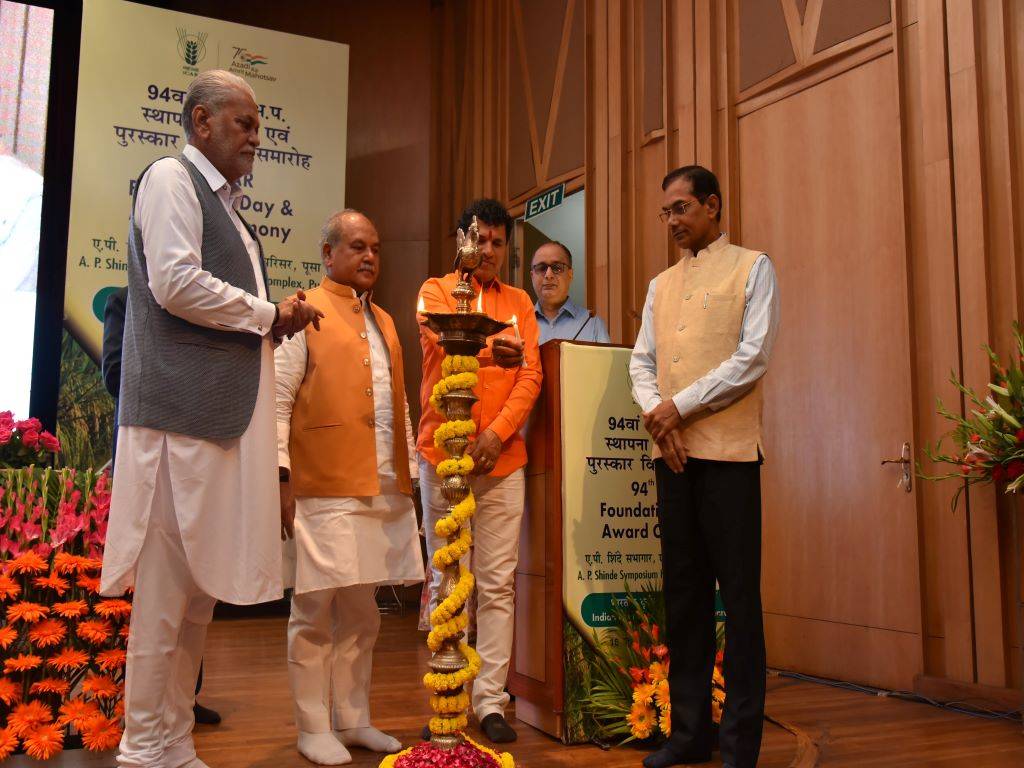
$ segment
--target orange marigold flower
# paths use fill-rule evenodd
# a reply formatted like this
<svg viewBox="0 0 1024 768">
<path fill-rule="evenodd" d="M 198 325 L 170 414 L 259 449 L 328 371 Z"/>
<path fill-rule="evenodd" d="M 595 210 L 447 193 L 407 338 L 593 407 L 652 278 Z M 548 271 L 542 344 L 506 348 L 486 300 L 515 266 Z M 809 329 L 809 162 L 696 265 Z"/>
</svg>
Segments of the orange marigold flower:
<svg viewBox="0 0 1024 768">
<path fill-rule="evenodd" d="M 8 678 L 4 677 L 0 677 L 0 701 L 9 707 L 20 699 L 21 686 Z"/>
<path fill-rule="evenodd" d="M 97 603 L 94 608 L 96 615 L 106 618 L 121 618 L 129 616 L 132 610 L 132 604 L 126 600 L 120 599 L 108 599 Z"/>
<path fill-rule="evenodd" d="M 13 729 L 18 736 L 23 738 L 31 731 L 38 727 L 52 722 L 53 718 L 52 709 L 42 702 L 37 700 L 31 700 L 15 707 L 8 716 L 8 727 Z"/>
<path fill-rule="evenodd" d="M 88 663 L 90 658 L 89 654 L 83 651 L 70 648 L 67 648 L 59 653 L 51 657 L 47 661 L 47 666 L 60 672 L 65 672 L 75 670 L 84 666 Z"/>
<path fill-rule="evenodd" d="M 21 654 L 4 661 L 4 673 L 29 671 L 38 668 L 42 663 L 42 657 L 31 654 Z"/>
<path fill-rule="evenodd" d="M 95 662 L 100 669 L 106 672 L 114 671 L 125 665 L 126 661 L 126 652 L 121 649 L 113 649 L 100 652 L 95 657 Z"/>
<path fill-rule="evenodd" d="M 79 697 L 64 702 L 60 707 L 58 723 L 62 725 L 70 725 L 81 731 L 85 723 L 94 718 L 101 715 L 98 705 L 92 701 L 87 701 Z"/>
<path fill-rule="evenodd" d="M 17 597 L 21 592 L 21 587 L 18 583 L 5 573 L 0 573 L 0 599 L 12 599 Z"/>
<path fill-rule="evenodd" d="M 62 643 L 66 635 L 66 627 L 62 621 L 50 618 L 41 621 L 32 626 L 28 633 L 29 640 L 41 648 L 47 648 Z"/>
<path fill-rule="evenodd" d="M 39 573 L 47 570 L 47 564 L 46 560 L 36 553 L 32 551 L 28 551 L 9 562 L 9 571 L 14 574 L 31 573 Z"/>
<path fill-rule="evenodd" d="M 122 733 L 118 719 L 112 719 L 101 716 L 92 718 L 81 728 L 84 747 L 92 751 L 101 751 L 110 750 L 118 746 Z"/>
<path fill-rule="evenodd" d="M 23 743 L 26 754 L 38 760 L 48 760 L 63 750 L 64 730 L 56 725 L 50 724 L 39 726 L 24 737 Z"/>
<path fill-rule="evenodd" d="M 79 568 L 80 558 L 67 552 L 59 552 L 54 556 L 52 568 L 54 572 L 65 575 L 69 575 L 75 573 Z"/>
<path fill-rule="evenodd" d="M 70 682 L 55 678 L 44 678 L 34 683 L 33 683 L 30 689 L 30 694 L 44 693 L 51 693 L 63 696 L 67 694 L 70 688 Z"/>
<path fill-rule="evenodd" d="M 6 614 L 8 622 L 12 623 L 18 621 L 35 622 L 49 615 L 49 608 L 43 605 L 26 601 L 22 601 L 8 606 Z"/>
<path fill-rule="evenodd" d="M 13 753 L 18 746 L 18 740 L 17 736 L 11 727 L 0 729 L 0 761 L 4 760 Z"/>
<path fill-rule="evenodd" d="M 56 574 L 50 574 L 46 576 L 38 576 L 32 581 L 36 587 L 52 589 L 58 596 L 62 596 L 69 588 L 69 582 Z"/>
<path fill-rule="evenodd" d="M 109 640 L 113 633 L 113 628 L 109 621 L 90 619 L 82 621 L 77 624 L 76 631 L 79 637 L 93 644 L 99 644 Z"/>
<path fill-rule="evenodd" d="M 101 699 L 111 699 L 117 696 L 120 691 L 119 687 L 111 677 L 99 675 L 89 674 L 82 683 L 82 689 L 84 693 L 91 694 L 94 698 Z"/>
<path fill-rule="evenodd" d="M 0 627 L 0 649 L 6 650 L 17 639 L 18 633 L 13 627 L 9 626 Z"/>
<path fill-rule="evenodd" d="M 64 618 L 78 618 L 84 615 L 88 612 L 88 603 L 84 600 L 76 600 L 72 601 L 53 603 L 51 609 L 53 613 Z"/>
</svg>

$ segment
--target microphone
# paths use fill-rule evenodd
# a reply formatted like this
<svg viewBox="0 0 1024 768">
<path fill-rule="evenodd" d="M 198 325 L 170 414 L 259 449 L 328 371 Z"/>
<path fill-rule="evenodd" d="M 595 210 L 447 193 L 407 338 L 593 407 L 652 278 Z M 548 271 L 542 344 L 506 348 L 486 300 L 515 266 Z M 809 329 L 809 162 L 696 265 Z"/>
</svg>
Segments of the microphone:
<svg viewBox="0 0 1024 768">
<path fill-rule="evenodd" d="M 575 341 L 583 330 L 595 316 L 595 312 L 592 310 L 588 310 L 588 317 L 586 321 L 582 324 L 576 333 L 569 341 Z"/>
</svg>

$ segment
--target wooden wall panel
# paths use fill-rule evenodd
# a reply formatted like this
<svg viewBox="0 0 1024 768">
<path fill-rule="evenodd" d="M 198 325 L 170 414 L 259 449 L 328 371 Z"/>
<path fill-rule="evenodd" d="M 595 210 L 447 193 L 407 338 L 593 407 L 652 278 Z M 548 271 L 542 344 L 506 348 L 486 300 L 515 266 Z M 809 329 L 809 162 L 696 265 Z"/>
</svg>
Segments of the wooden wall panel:
<svg viewBox="0 0 1024 768">
<path fill-rule="evenodd" d="M 819 24 L 813 51 L 818 52 L 853 38 L 862 33 L 889 23 L 891 19 L 891 6 L 889 0 L 825 0 L 821 5 Z"/>
</svg>

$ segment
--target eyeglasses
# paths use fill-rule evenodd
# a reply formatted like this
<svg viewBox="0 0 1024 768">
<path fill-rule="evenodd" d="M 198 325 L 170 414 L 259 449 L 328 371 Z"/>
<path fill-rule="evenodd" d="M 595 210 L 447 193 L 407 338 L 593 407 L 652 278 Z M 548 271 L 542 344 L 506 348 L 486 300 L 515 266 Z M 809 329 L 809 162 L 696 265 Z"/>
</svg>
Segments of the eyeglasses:
<svg viewBox="0 0 1024 768">
<path fill-rule="evenodd" d="M 541 276 L 545 275 L 549 268 L 555 275 L 561 275 L 571 268 L 568 264 L 561 262 L 545 263 L 541 262 L 531 266 L 531 271 L 534 275 Z"/>
<path fill-rule="evenodd" d="M 699 201 L 693 200 L 688 201 L 679 201 L 675 203 L 669 208 L 664 208 L 658 213 L 658 217 L 663 223 L 667 223 L 672 216 L 679 218 L 683 216 L 691 206 L 695 205 Z"/>
</svg>

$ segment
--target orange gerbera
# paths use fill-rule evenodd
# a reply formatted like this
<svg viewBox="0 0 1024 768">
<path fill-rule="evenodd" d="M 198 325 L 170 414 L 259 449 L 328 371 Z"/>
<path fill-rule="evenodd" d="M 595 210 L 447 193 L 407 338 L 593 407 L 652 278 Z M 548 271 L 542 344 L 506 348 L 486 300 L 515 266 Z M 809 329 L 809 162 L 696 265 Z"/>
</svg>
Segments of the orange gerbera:
<svg viewBox="0 0 1024 768">
<path fill-rule="evenodd" d="M 122 733 L 118 720 L 99 716 L 85 723 L 81 730 L 84 747 L 92 751 L 101 751 L 110 750 L 118 746 Z"/>
<path fill-rule="evenodd" d="M 0 573 L 0 599 L 12 599 L 17 597 L 21 592 L 21 587 L 18 583 L 5 573 Z"/>
<path fill-rule="evenodd" d="M 63 622 L 58 619 L 49 618 L 41 621 L 32 626 L 28 633 L 29 640 L 42 649 L 58 645 L 63 642 L 66 635 L 66 627 Z"/>
<path fill-rule="evenodd" d="M 126 652 L 121 649 L 104 650 L 96 655 L 95 660 L 96 665 L 102 670 L 106 672 L 114 671 L 125 665 L 126 661 Z"/>
<path fill-rule="evenodd" d="M 21 654 L 5 660 L 4 665 L 4 671 L 5 673 L 30 671 L 39 667 L 42 663 L 42 657 L 31 654 Z"/>
<path fill-rule="evenodd" d="M 47 661 L 47 666 L 60 672 L 65 672 L 75 670 L 84 666 L 88 663 L 90 658 L 89 654 L 83 651 L 70 648 L 67 648 L 59 653 L 51 657 Z"/>
<path fill-rule="evenodd" d="M 82 683 L 82 689 L 84 693 L 90 694 L 97 699 L 111 699 L 116 697 L 120 691 L 119 687 L 111 677 L 102 675 L 89 674 Z"/>
<path fill-rule="evenodd" d="M 108 641 L 113 633 L 113 628 L 109 621 L 92 619 L 79 622 L 76 628 L 76 631 L 79 637 L 93 644 L 100 644 Z"/>
<path fill-rule="evenodd" d="M 115 705 L 114 710 L 114 716 L 119 720 L 123 720 L 125 715 L 125 706 L 124 699 L 120 698 Z"/>
<path fill-rule="evenodd" d="M 13 753 L 18 746 L 18 739 L 13 729 L 8 727 L 0 730 L 0 761 L 4 760 Z"/>
<path fill-rule="evenodd" d="M 53 603 L 51 609 L 53 613 L 64 618 L 78 618 L 84 615 L 88 612 L 88 603 L 84 600 L 76 600 L 72 601 Z"/>
<path fill-rule="evenodd" d="M 62 596 L 69 589 L 70 585 L 68 581 L 55 573 L 44 576 L 38 576 L 32 581 L 36 587 L 52 589 L 58 596 Z"/>
<path fill-rule="evenodd" d="M 654 693 L 656 702 L 658 705 L 663 707 L 668 705 L 670 701 L 670 690 L 669 683 L 666 679 L 662 679 L 656 684 Z"/>
<path fill-rule="evenodd" d="M 98 705 L 92 701 L 87 701 L 79 697 L 64 702 L 60 707 L 59 711 L 60 715 L 57 722 L 61 725 L 71 725 L 80 731 L 86 722 L 101 715 Z"/>
<path fill-rule="evenodd" d="M 99 592 L 100 584 L 100 578 L 86 575 L 81 573 L 78 577 L 76 582 L 78 586 L 94 594 Z"/>
<path fill-rule="evenodd" d="M 18 632 L 12 627 L 6 626 L 4 627 L 0 627 L 0 649 L 7 650 L 18 637 Z"/>
<path fill-rule="evenodd" d="M 43 605 L 26 601 L 22 601 L 8 606 L 6 614 L 8 621 L 12 623 L 17 621 L 30 622 L 35 622 L 49 615 L 49 608 Z"/>
<path fill-rule="evenodd" d="M 102 567 L 102 559 L 83 556 L 79 558 L 78 562 L 80 571 L 99 571 Z"/>
<path fill-rule="evenodd" d="M 80 558 L 67 552 L 59 552 L 54 556 L 52 568 L 54 572 L 65 575 L 69 575 L 75 573 L 79 568 Z"/>
<path fill-rule="evenodd" d="M 630 726 L 631 734 L 638 739 L 644 739 L 650 736 L 653 730 L 655 723 L 655 713 L 653 708 L 639 703 L 634 703 L 626 719 Z"/>
<path fill-rule="evenodd" d="M 639 704 L 646 706 L 651 704 L 655 691 L 655 685 L 649 684 L 641 684 L 633 688 L 633 702 Z"/>
<path fill-rule="evenodd" d="M 28 551 L 9 562 L 9 571 L 14 574 L 31 573 L 39 573 L 47 570 L 47 561 L 33 551 Z"/>
<path fill-rule="evenodd" d="M 70 682 L 55 678 L 44 678 L 34 683 L 33 683 L 30 689 L 30 694 L 45 693 L 57 694 L 63 696 L 67 694 L 70 688 Z"/>
<path fill-rule="evenodd" d="M 129 616 L 132 610 L 132 604 L 126 600 L 120 599 L 109 599 L 97 603 L 94 608 L 94 612 L 99 616 L 106 618 L 123 618 Z"/>
<path fill-rule="evenodd" d="M 671 706 L 665 706 L 661 711 L 659 719 L 659 727 L 664 735 L 667 737 L 671 735 Z"/>
<path fill-rule="evenodd" d="M 79 697 L 64 702 L 60 707 L 58 721 L 59 725 L 70 725 L 81 731 L 86 722 L 101 715 L 98 705 L 92 701 L 87 701 Z"/>
<path fill-rule="evenodd" d="M 10 706 L 20 699 L 21 686 L 8 678 L 4 677 L 0 677 L 0 701 L 5 705 Z"/>
<path fill-rule="evenodd" d="M 38 760 L 47 760 L 63 750 L 64 730 L 57 725 L 49 724 L 39 726 L 24 737 L 23 742 L 26 754 Z"/>
<path fill-rule="evenodd" d="M 42 725 L 51 723 L 53 719 L 52 710 L 43 702 L 36 700 L 31 700 L 15 707 L 8 716 L 8 727 L 13 729 L 18 736 L 24 738 L 30 732 Z"/>
<path fill-rule="evenodd" d="M 664 665 L 660 662 L 655 662 L 650 665 L 648 672 L 649 672 L 650 681 L 656 684 L 667 677 L 667 671 Z"/>
<path fill-rule="evenodd" d="M 130 631 L 130 623 L 123 623 L 118 632 L 118 636 L 126 640 L 128 639 Z"/>
</svg>

